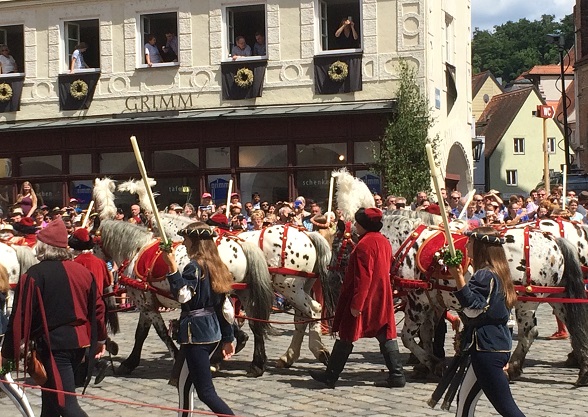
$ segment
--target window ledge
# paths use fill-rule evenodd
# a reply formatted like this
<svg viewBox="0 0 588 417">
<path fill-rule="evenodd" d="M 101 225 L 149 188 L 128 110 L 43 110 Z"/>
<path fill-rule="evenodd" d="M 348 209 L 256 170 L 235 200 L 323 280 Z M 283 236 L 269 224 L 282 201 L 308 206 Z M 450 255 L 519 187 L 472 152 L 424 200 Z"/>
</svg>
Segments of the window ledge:
<svg viewBox="0 0 588 417">
<path fill-rule="evenodd" d="M 4 79 L 5 78 L 18 78 L 25 77 L 25 73 L 10 73 L 6 74 L 0 74 L 0 78 Z"/>
<path fill-rule="evenodd" d="M 85 69 L 79 69 L 74 71 L 73 73 L 69 72 L 69 69 L 67 72 L 63 72 L 62 75 L 84 74 L 93 73 L 99 73 L 101 72 L 101 68 L 89 68 Z"/>
<path fill-rule="evenodd" d="M 220 62 L 224 63 L 228 63 L 250 62 L 267 61 L 268 59 L 268 55 L 264 55 L 266 56 L 245 56 L 241 57 L 241 56 L 234 60 L 231 58 L 225 58 Z"/>
<path fill-rule="evenodd" d="M 315 54 L 315 56 L 330 55 L 337 55 L 348 54 L 359 53 L 363 53 L 363 50 L 360 48 L 356 49 L 355 48 L 351 49 L 339 49 L 323 51 L 320 51 Z"/>
<path fill-rule="evenodd" d="M 146 64 L 141 64 L 136 67 L 136 69 L 149 69 L 162 68 L 179 67 L 181 63 L 177 62 L 166 62 L 164 63 L 152 64 L 152 66 L 151 67 Z"/>
</svg>

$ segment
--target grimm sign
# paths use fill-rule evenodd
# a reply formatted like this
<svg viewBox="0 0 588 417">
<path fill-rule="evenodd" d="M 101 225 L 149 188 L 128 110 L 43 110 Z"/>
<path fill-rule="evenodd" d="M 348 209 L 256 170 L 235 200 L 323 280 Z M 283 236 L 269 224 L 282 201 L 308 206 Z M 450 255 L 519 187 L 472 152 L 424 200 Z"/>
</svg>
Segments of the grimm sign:
<svg viewBox="0 0 588 417">
<path fill-rule="evenodd" d="M 125 106 L 127 110 L 135 112 L 146 112 L 164 110 L 185 110 L 193 107 L 192 93 L 183 94 L 179 93 L 178 94 L 160 95 L 146 96 L 128 97 L 125 101 Z"/>
</svg>

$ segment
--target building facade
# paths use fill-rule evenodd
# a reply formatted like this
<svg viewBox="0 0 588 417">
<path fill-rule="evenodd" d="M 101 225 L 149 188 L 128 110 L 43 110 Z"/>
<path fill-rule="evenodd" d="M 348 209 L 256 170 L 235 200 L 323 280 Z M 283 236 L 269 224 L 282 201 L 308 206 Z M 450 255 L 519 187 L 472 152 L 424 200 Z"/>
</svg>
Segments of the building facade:
<svg viewBox="0 0 588 417">
<path fill-rule="evenodd" d="M 149 174 L 158 181 L 159 204 L 197 202 L 199 194 L 209 190 L 218 201 L 226 197 L 228 181 L 232 178 L 246 201 L 255 190 L 269 201 L 288 199 L 302 193 L 323 202 L 327 199 L 330 170 L 345 166 L 379 192 L 379 177 L 369 169 L 385 127 L 395 111 L 394 92 L 398 84 L 398 63 L 403 58 L 417 69 L 418 81 L 430 102 L 436 122 L 430 136 L 441 136 L 440 165 L 448 185 L 466 191 L 472 184 L 471 166 L 470 1 L 446 0 L 325 0 L 223 1 L 147 0 L 133 1 L 67 0 L 31 1 L 9 0 L 0 2 L 0 42 L 9 46 L 18 68 L 16 73 L 0 75 L 0 84 L 10 86 L 10 97 L 0 89 L 1 195 L 14 196 L 21 181 L 30 180 L 45 204 L 60 206 L 72 195 L 88 202 L 92 179 L 100 175 L 122 180 L 139 176 L 128 137 L 137 136 Z M 352 22 L 359 39 L 336 37 L 343 21 Z M 253 54 L 235 57 L 237 38 L 242 36 Z M 71 70 L 76 51 L 81 51 L 86 68 Z M 155 52 L 150 66 L 145 56 L 149 49 Z"/>
</svg>

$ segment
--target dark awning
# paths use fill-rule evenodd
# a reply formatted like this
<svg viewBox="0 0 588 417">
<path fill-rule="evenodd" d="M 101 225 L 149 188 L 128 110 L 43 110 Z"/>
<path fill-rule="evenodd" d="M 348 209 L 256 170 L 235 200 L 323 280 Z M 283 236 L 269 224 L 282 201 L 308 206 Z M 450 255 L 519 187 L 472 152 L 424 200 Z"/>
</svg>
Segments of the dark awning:
<svg viewBox="0 0 588 417">
<path fill-rule="evenodd" d="M 446 63 L 446 67 L 447 89 L 447 94 L 454 98 L 454 100 L 456 99 L 458 95 L 456 83 L 456 67 L 448 63 Z"/>
</svg>

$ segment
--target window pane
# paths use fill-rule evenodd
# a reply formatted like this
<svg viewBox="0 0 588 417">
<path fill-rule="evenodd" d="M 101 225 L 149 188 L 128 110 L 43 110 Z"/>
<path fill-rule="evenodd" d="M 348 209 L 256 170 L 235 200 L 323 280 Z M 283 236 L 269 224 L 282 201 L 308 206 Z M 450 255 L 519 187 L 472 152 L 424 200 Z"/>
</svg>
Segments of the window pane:
<svg viewBox="0 0 588 417">
<path fill-rule="evenodd" d="M 12 198 L 12 187 L 8 185 L 0 185 L 0 217 L 4 218 L 4 217 L 8 215 L 10 206 L 13 203 Z"/>
<path fill-rule="evenodd" d="M 8 158 L 0 158 L 0 178 L 3 178 L 12 176 L 12 163 L 10 159 Z"/>
<path fill-rule="evenodd" d="M 93 19 L 89 20 L 81 20 L 65 22 L 67 33 L 67 37 L 66 42 L 68 50 L 66 52 L 67 57 L 66 68 L 69 69 L 71 64 L 71 56 L 80 42 L 84 42 L 87 46 L 86 50 L 83 54 L 83 60 L 89 68 L 100 68 L 100 44 L 99 23 L 99 19 Z"/>
<path fill-rule="evenodd" d="M 368 187 L 372 193 L 376 193 L 381 194 L 381 178 L 377 173 L 365 170 L 360 170 L 356 172 L 356 177 L 362 180 Z"/>
<path fill-rule="evenodd" d="M 197 170 L 199 161 L 199 153 L 198 149 L 182 149 L 178 150 L 154 151 L 154 170 L 160 172 Z"/>
<path fill-rule="evenodd" d="M 336 143 L 334 144 L 323 144 L 301 145 L 296 145 L 297 165 L 321 165 L 340 164 L 347 160 L 346 147 L 346 143 Z"/>
<path fill-rule="evenodd" d="M 206 168 L 230 168 L 230 148 L 226 147 L 221 147 L 219 148 L 206 148 Z"/>
<path fill-rule="evenodd" d="M 324 0 L 325 6 L 321 3 L 321 21 L 319 21 L 321 33 L 321 46 L 324 50 L 345 49 L 356 49 L 361 47 L 361 35 L 360 0 Z M 335 34 L 338 30 L 347 21 L 350 16 L 359 39 L 355 40 L 348 24 L 344 25 L 350 29 L 343 29 L 348 33 L 341 33 L 340 37 L 335 37 Z"/>
<path fill-rule="evenodd" d="M 210 193 L 215 204 L 218 206 L 228 203 L 227 202 L 228 193 L 227 193 L 229 182 L 232 176 L 228 175 L 209 175 L 207 180 L 208 186 L 208 190 L 202 190 L 202 194 L 206 191 Z"/>
<path fill-rule="evenodd" d="M 61 156 L 57 155 L 52 155 L 48 156 L 26 157 L 21 158 L 21 176 L 55 175 L 58 175 L 62 173 L 62 167 Z"/>
<path fill-rule="evenodd" d="M 297 174 L 297 184 L 298 194 L 304 196 L 307 200 L 312 199 L 320 205 L 323 212 L 326 211 L 328 204 L 328 198 L 331 174 L 331 170 L 327 170 L 323 171 L 302 171 Z"/>
<path fill-rule="evenodd" d="M 198 181 L 197 177 L 177 177 L 173 178 L 157 178 L 157 184 L 152 191 L 158 194 L 156 199 L 158 207 L 161 211 L 172 203 L 183 205 L 190 203 L 194 205 L 198 205 L 200 195 Z"/>
<path fill-rule="evenodd" d="M 145 63 L 144 49 L 145 50 L 144 44 L 148 43 L 147 35 L 151 34 L 155 36 L 156 40 L 156 46 L 163 62 L 179 62 L 179 41 L 177 36 L 178 30 L 178 18 L 176 12 L 170 12 L 168 13 L 145 14 L 141 16 L 142 25 L 141 29 L 143 33 L 143 44 L 141 45 L 140 52 L 141 57 L 140 62 Z M 172 35 L 167 39 L 165 34 Z M 176 51 L 173 50 L 175 47 Z"/>
<path fill-rule="evenodd" d="M 136 159 L 133 152 L 122 152 L 120 153 L 102 153 L 100 157 L 100 173 L 131 173 L 138 174 L 139 172 Z"/>
<path fill-rule="evenodd" d="M 8 46 L 10 52 L 9 53 L 14 59 L 17 67 L 16 71 L 20 73 L 24 73 L 24 27 L 21 25 L 13 25 L 11 26 L 0 26 L 0 43 Z"/>
<path fill-rule="evenodd" d="M 287 174 L 284 172 L 279 172 L 271 173 L 265 172 L 263 173 L 242 173 L 240 177 L 241 193 L 242 191 L 241 200 L 245 202 L 251 201 L 251 195 L 255 192 L 259 192 L 262 201 L 266 200 L 271 203 L 274 203 L 278 201 L 283 201 L 288 199 L 288 185 Z"/>
<path fill-rule="evenodd" d="M 279 167 L 287 165 L 287 145 L 277 145 L 275 146 L 243 146 L 239 147 L 239 167 Z"/>
<path fill-rule="evenodd" d="M 89 203 L 92 199 L 93 181 L 72 181 L 70 188 L 70 197 L 73 197 L 77 199 L 81 208 L 86 209 Z"/>
<path fill-rule="evenodd" d="M 249 56 L 254 55 L 260 56 L 267 55 L 266 48 L 266 39 L 264 38 L 261 43 L 256 49 L 256 32 L 265 32 L 266 25 L 265 14 L 265 5 L 249 5 L 227 8 L 227 14 L 226 18 L 227 26 L 227 39 L 228 45 L 227 56 L 231 55 L 235 46 L 236 36 L 244 36 L 246 45 L 250 47 L 251 53 Z M 254 49 L 257 51 L 255 54 Z"/>
<path fill-rule="evenodd" d="M 75 155 L 69 155 L 69 168 L 70 174 L 88 174 L 92 173 L 91 154 L 79 154 Z"/>
<path fill-rule="evenodd" d="M 50 209 L 56 207 L 61 207 L 63 203 L 63 193 L 62 188 L 63 184 L 60 182 L 52 182 L 48 183 L 33 184 L 35 189 L 38 201 L 37 203 L 39 207 L 44 204 L 48 206 Z"/>
<path fill-rule="evenodd" d="M 380 152 L 380 142 L 355 142 L 354 145 L 354 163 L 374 163 L 375 161 L 374 154 Z"/>
</svg>

